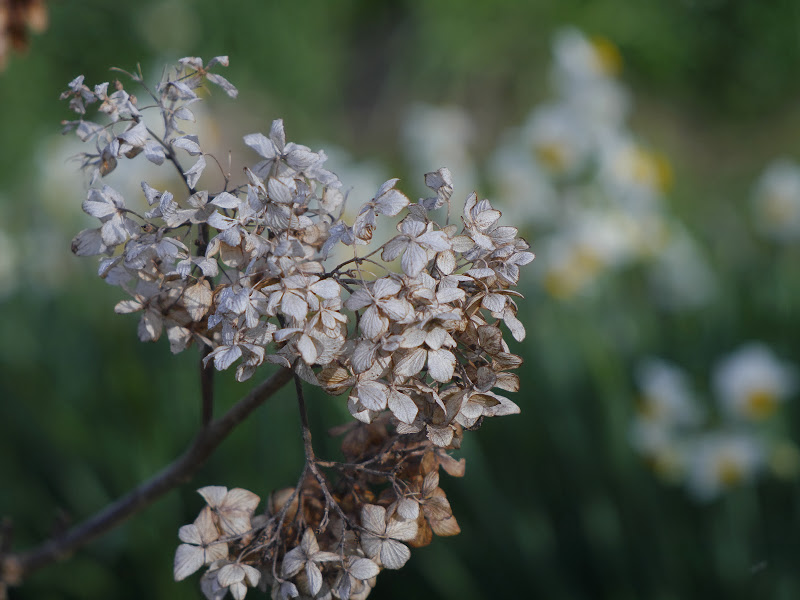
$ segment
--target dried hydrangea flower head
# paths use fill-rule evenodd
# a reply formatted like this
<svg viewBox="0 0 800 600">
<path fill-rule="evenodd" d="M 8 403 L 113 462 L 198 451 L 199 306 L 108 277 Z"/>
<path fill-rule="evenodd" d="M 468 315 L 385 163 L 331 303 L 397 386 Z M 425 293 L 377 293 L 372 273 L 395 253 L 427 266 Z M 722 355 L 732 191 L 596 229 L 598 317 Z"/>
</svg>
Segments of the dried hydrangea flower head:
<svg viewBox="0 0 800 600">
<path fill-rule="evenodd" d="M 40 34 L 48 27 L 48 11 L 43 0 L 0 0 L 0 71 L 4 70 L 7 63 L 9 53 L 11 49 L 20 52 L 25 51 L 28 47 L 29 30 Z"/>
<path fill-rule="evenodd" d="M 179 580 L 206 565 L 201 587 L 208 598 L 243 597 L 250 586 L 270 586 L 273 597 L 363 598 L 369 593 L 381 568 L 400 568 L 410 556 L 408 547 L 428 544 L 433 534 L 452 535 L 460 532 L 444 492 L 438 487 L 440 466 L 452 475 L 463 475 L 463 465 L 445 452 L 459 446 L 464 429 L 476 429 L 484 418 L 516 413 L 520 408 L 500 393 L 517 391 L 520 358 L 508 350 L 504 328 L 519 342 L 526 334 L 517 314 L 519 268 L 534 258 L 514 227 L 500 225 L 501 213 L 474 193 L 465 201 L 460 224 L 450 223 L 453 180 L 447 168 L 424 176 L 432 196 L 412 203 L 391 178 L 360 206 L 352 223 L 343 219 L 345 198 L 338 177 L 324 168 L 326 153 L 287 141 L 282 120 L 274 120 L 268 134 L 253 133 L 243 140 L 259 156 L 237 183 L 224 171 L 220 189 L 204 189 L 201 177 L 209 165 L 220 165 L 197 137 L 182 130 L 208 81 L 235 97 L 237 88 L 212 69 L 227 65 L 227 57 L 216 57 L 206 65 L 198 58 L 183 58 L 151 92 L 140 73 L 127 75 L 151 97 L 146 108 L 118 82 L 88 87 L 79 76 L 62 96 L 80 117 L 64 124 L 94 148 L 80 157 L 93 185 L 82 208 L 100 223 L 76 235 L 72 249 L 78 255 L 101 255 L 99 275 L 130 296 L 116 305 L 117 313 L 139 313 L 139 339 L 154 342 L 165 334 L 174 353 L 199 344 L 207 369 L 223 370 L 236 365 L 236 379 L 244 382 L 266 361 L 294 370 L 303 426 L 307 462 L 295 489 L 271 496 L 264 514 L 254 514 L 259 498 L 250 492 L 210 486 L 199 490 L 207 504 L 194 524 L 181 528 L 174 576 Z M 341 430 L 345 463 L 322 461 L 313 455 L 300 379 L 335 395 L 344 395 L 355 421 Z M 181 195 L 141 182 L 145 212 L 100 180 L 140 154 L 151 163 L 175 170 L 184 183 Z M 379 220 L 395 218 L 397 234 L 380 245 L 373 237 Z M 332 267 L 329 256 L 343 248 L 352 256 Z M 159 113 L 159 127 L 147 126 L 145 111 Z M 86 120 L 86 111 L 95 106 L 100 120 Z M 433 219 L 446 205 L 446 223 Z"/>
</svg>

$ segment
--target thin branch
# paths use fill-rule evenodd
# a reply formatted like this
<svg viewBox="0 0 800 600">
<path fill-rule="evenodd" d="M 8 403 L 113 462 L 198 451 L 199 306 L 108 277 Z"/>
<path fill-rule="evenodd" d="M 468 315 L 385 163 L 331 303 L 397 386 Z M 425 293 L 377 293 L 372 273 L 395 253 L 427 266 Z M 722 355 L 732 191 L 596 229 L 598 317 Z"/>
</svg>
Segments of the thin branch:
<svg viewBox="0 0 800 600">
<path fill-rule="evenodd" d="M 321 472 L 313 449 L 311 432 L 309 425 L 304 395 L 302 387 L 302 382 L 296 372 L 294 376 L 296 393 L 301 420 L 302 432 L 306 462 L 306 468 L 311 472 L 318 483 L 326 501 L 323 518 L 316 532 L 324 531 L 328 524 L 329 510 L 332 506 L 342 520 L 352 528 L 356 528 L 333 496 L 328 488 L 327 480 Z"/>
<path fill-rule="evenodd" d="M 213 417 L 213 405 L 214 391 L 213 387 L 214 373 L 214 368 L 212 364 L 204 365 L 206 357 L 210 354 L 211 350 L 210 346 L 204 346 L 199 363 L 202 405 L 201 408 L 201 422 L 203 429 L 208 427 Z"/>
<path fill-rule="evenodd" d="M 310 430 L 302 385 L 302 383 L 298 375 L 295 372 L 294 378 L 296 394 L 298 403 L 301 421 L 302 432 L 306 462 L 310 464 L 314 463 L 316 460 L 312 445 L 312 439 Z"/>
<path fill-rule="evenodd" d="M 248 417 L 256 408 L 273 395 L 293 377 L 290 369 L 282 368 L 252 390 L 221 417 L 199 432 L 185 453 L 149 480 L 144 482 L 116 501 L 61 536 L 48 540 L 39 546 L 22 553 L 5 555 L 1 559 L 0 581 L 16 584 L 25 576 L 49 564 L 65 558 L 77 549 L 104 533 L 119 525 L 132 515 L 142 510 L 170 490 L 188 481 L 236 426 Z"/>
</svg>

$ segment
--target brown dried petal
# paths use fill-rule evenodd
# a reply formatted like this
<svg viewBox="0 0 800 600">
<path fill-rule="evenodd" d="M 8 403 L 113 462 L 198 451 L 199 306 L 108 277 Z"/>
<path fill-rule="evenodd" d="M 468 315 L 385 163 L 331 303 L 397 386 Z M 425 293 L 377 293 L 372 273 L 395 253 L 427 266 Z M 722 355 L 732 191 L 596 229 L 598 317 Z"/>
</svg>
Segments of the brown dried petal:
<svg viewBox="0 0 800 600">
<path fill-rule="evenodd" d="M 183 297 L 183 303 L 192 320 L 196 322 L 202 320 L 211 307 L 213 296 L 209 282 L 203 279 L 185 289 Z"/>
</svg>

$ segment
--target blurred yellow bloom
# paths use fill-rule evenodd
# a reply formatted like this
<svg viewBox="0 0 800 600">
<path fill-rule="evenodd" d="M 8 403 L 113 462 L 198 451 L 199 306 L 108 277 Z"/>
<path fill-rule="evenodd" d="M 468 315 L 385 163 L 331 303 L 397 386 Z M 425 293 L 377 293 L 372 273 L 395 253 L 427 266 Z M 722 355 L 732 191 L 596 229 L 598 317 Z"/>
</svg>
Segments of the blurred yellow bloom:
<svg viewBox="0 0 800 600">
<path fill-rule="evenodd" d="M 619 74 L 622 68 L 623 63 L 621 54 L 615 44 L 606 38 L 601 36 L 591 36 L 590 43 L 594 51 L 602 70 L 609 76 L 615 76 Z"/>
</svg>

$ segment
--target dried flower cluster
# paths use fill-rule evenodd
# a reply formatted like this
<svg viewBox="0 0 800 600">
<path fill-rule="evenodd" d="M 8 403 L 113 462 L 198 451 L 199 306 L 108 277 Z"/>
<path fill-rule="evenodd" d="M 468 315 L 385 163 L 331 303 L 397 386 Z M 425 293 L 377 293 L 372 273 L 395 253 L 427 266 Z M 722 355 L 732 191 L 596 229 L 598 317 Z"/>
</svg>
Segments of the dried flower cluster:
<svg viewBox="0 0 800 600">
<path fill-rule="evenodd" d="M 118 82 L 88 87 L 79 76 L 62 96 L 80 118 L 64 124 L 95 149 L 80 156 L 92 184 L 82 209 L 100 224 L 75 236 L 72 250 L 79 255 L 101 255 L 99 275 L 131 296 L 116 305 L 116 313 L 140 313 L 138 332 L 141 341 L 156 341 L 165 332 L 174 353 L 196 343 L 204 350 L 205 364 L 222 371 L 237 363 L 236 379 L 246 381 L 265 360 L 294 370 L 296 376 L 334 395 L 347 394 L 347 407 L 355 419 L 343 441 L 346 463 L 319 461 L 312 452 L 300 382 L 296 380 L 307 460 L 297 488 L 272 496 L 265 514 L 254 516 L 259 497 L 244 490 L 207 487 L 200 490 L 207 504 L 194 523 L 181 528 L 174 573 L 178 580 L 207 565 L 202 585 L 207 598 L 221 598 L 229 590 L 236 599 L 260 582 L 271 585 L 273 597 L 364 598 L 380 568 L 400 568 L 409 556 L 404 540 L 416 546 L 430 542 L 431 532 L 449 536 L 459 531 L 438 481 L 439 466 L 459 476 L 464 468 L 444 451 L 459 447 L 464 428 L 477 428 L 484 417 L 517 413 L 517 404 L 492 390 L 517 391 L 519 378 L 510 372 L 522 363 L 504 341 L 501 321 L 518 342 L 525 336 L 514 299 L 520 268 L 534 258 L 515 228 L 499 225 L 500 212 L 473 193 L 465 202 L 460 226 L 449 223 L 453 183 L 447 168 L 424 176 L 432 195 L 413 203 L 396 188 L 397 179 L 388 180 L 358 210 L 351 225 L 343 219 L 345 200 L 338 177 L 324 168 L 326 154 L 286 140 L 282 120 L 273 121 L 269 134 L 253 133 L 243 139 L 261 158 L 244 170 L 243 184 L 235 185 L 223 170 L 221 190 L 206 190 L 199 184 L 208 164 L 220 164 L 185 127 L 207 81 L 236 97 L 236 87 L 211 69 L 227 63 L 227 57 L 216 57 L 206 64 L 194 57 L 182 59 L 151 92 L 140 74 L 128 74 L 153 100 L 146 108 Z M 186 187 L 182 194 L 140 183 L 150 210 L 139 215 L 119 192 L 97 181 L 140 153 L 151 163 L 176 167 Z M 397 217 L 397 235 L 367 253 L 358 250 L 372 243 L 379 218 Z M 350 246 L 352 257 L 331 268 L 325 266 L 328 256 Z M 96 105 L 102 123 L 84 119 L 88 106 Z M 430 215 L 446 205 L 447 221 L 439 226 Z M 148 125 L 144 112 L 159 113 L 158 125 Z M 336 478 L 323 476 L 320 467 L 334 470 Z"/>
<path fill-rule="evenodd" d="M 389 432 L 387 418 L 371 425 L 353 424 L 342 445 L 348 463 L 317 461 L 314 465 L 334 469 L 340 477 L 334 486 L 325 478 L 318 479 L 308 467 L 296 486 L 272 493 L 263 514 L 254 514 L 260 498 L 248 490 L 210 486 L 198 490 L 208 503 L 193 524 L 182 527 L 178 535 L 182 542 L 175 555 L 175 578 L 181 580 L 207 564 L 200 586 L 208 599 L 223 598 L 229 589 L 234 598 L 243 598 L 247 587 L 271 588 L 273 598 L 365 598 L 373 588 L 381 568 L 400 569 L 410 557 L 410 547 L 426 546 L 435 535 L 454 536 L 461 531 L 444 492 L 439 486 L 439 467 L 454 476 L 464 475 L 464 460 L 458 461 L 420 436 L 414 440 Z"/>
<path fill-rule="evenodd" d="M 24 51 L 28 45 L 28 31 L 41 32 L 46 29 L 48 22 L 48 12 L 43 0 L 0 0 L 0 71 L 4 69 L 7 61 L 8 50 Z"/>
</svg>

